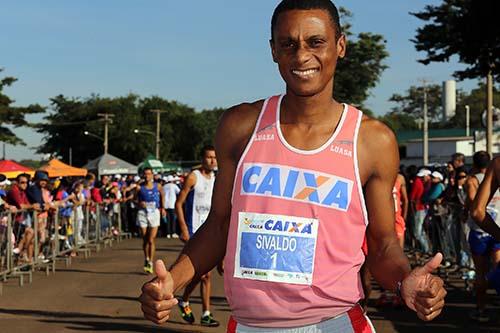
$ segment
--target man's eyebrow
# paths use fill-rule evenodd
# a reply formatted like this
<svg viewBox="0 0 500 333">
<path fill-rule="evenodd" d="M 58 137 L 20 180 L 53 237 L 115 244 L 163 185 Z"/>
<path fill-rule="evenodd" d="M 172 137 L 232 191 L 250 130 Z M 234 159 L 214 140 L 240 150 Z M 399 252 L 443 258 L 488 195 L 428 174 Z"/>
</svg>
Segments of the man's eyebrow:
<svg viewBox="0 0 500 333">
<path fill-rule="evenodd" d="M 277 40 L 280 41 L 286 41 L 295 40 L 297 39 L 291 36 L 278 36 Z"/>
<path fill-rule="evenodd" d="M 313 35 L 306 38 L 308 39 L 323 39 L 327 38 L 323 35 L 317 34 L 315 35 Z"/>
</svg>

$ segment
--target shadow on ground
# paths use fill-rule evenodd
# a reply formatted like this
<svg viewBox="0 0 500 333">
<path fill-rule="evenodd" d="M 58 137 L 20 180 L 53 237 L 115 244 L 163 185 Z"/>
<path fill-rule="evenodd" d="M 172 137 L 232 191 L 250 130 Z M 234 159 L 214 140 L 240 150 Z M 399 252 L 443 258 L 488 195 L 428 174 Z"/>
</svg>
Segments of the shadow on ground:
<svg viewBox="0 0 500 333">
<path fill-rule="evenodd" d="M 61 268 L 63 269 L 58 269 L 58 272 L 63 272 L 84 273 L 91 274 L 112 275 L 133 275 L 146 276 L 148 275 L 142 272 L 116 272 L 96 271 L 77 269 L 73 269 Z"/>
<path fill-rule="evenodd" d="M 0 309 L 0 314 L 5 314 L 25 316 L 41 317 L 70 318 L 102 319 L 125 320 L 144 320 L 143 317 L 135 316 L 134 317 L 128 316 L 121 316 L 101 315 L 85 313 L 75 312 L 49 311 L 36 310 L 22 309 Z"/>
<path fill-rule="evenodd" d="M 114 331 L 123 332 L 136 332 L 153 333 L 157 332 L 168 333 L 199 333 L 200 331 L 191 329 L 187 330 L 183 329 L 175 329 L 158 326 L 147 325 L 109 322 L 97 321 L 87 322 L 80 322 L 60 320 L 42 320 L 40 322 L 62 324 L 67 329 L 78 331 L 100 332 L 110 332 Z"/>
<path fill-rule="evenodd" d="M 424 322 L 418 318 L 414 312 L 405 307 L 397 308 L 386 307 L 376 308 L 374 299 L 370 299 L 368 315 L 375 324 L 379 321 L 389 321 L 398 332 L 410 333 L 435 332 L 443 333 L 468 332 L 485 332 L 500 332 L 500 323 L 499 319 L 500 307 L 496 306 L 489 306 L 491 321 L 487 323 L 480 324 L 473 321 L 469 318 L 469 313 L 474 307 L 472 295 L 462 288 L 458 288 L 453 286 L 447 286 L 448 294 L 446 298 L 446 305 L 439 317 L 430 322 Z"/>
</svg>

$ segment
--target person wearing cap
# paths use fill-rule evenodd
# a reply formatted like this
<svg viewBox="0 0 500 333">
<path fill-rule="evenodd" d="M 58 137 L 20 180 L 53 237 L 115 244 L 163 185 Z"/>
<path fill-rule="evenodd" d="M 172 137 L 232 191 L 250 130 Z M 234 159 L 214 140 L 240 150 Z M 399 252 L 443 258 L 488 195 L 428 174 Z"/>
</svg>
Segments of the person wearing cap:
<svg viewBox="0 0 500 333">
<path fill-rule="evenodd" d="M 429 191 L 424 196 L 423 201 L 429 206 L 429 215 L 432 219 L 432 223 L 430 225 L 430 230 L 432 241 L 433 252 L 439 252 L 443 253 L 444 259 L 444 266 L 447 267 L 451 266 L 450 260 L 457 256 L 454 252 L 451 225 L 452 221 L 448 217 L 449 212 L 443 198 L 445 191 L 444 178 L 443 174 L 438 171 L 433 171 L 431 174 L 431 186 Z"/>
<path fill-rule="evenodd" d="M 27 192 L 28 199 L 32 203 L 36 203 L 40 205 L 41 211 L 37 215 L 37 227 L 39 242 L 39 259 L 43 260 L 45 259 L 43 253 L 41 251 L 46 240 L 47 233 L 46 232 L 47 227 L 48 209 L 56 207 L 52 202 L 52 198 L 49 191 L 47 187 L 49 179 L 48 175 L 45 171 L 37 170 L 34 176 L 34 183 L 28 187 Z"/>
<path fill-rule="evenodd" d="M 419 171 L 414 179 L 413 184 L 410 195 L 410 206 L 413 211 L 414 220 L 413 231 L 413 236 L 417 241 L 420 246 L 421 250 L 425 253 L 429 253 L 430 247 L 427 239 L 423 229 L 423 224 L 427 213 L 425 205 L 422 200 L 425 192 L 425 184 L 429 182 L 430 180 L 431 171 L 424 168 Z"/>
<path fill-rule="evenodd" d="M 38 169 L 35 173 L 32 185 L 27 188 L 26 192 L 28 199 L 31 203 L 38 203 L 42 211 L 46 211 L 46 204 L 43 198 L 42 189 L 46 188 L 49 180 L 48 174 L 44 171 Z"/>
<path fill-rule="evenodd" d="M 175 179 L 173 175 L 169 175 L 163 178 L 165 184 L 163 187 L 163 196 L 165 212 L 166 226 L 166 238 L 179 238 L 178 233 L 176 225 L 175 210 L 175 204 L 177 197 L 180 192 L 179 187 L 175 183 Z"/>
<path fill-rule="evenodd" d="M 424 196 L 423 200 L 427 203 L 431 203 L 440 198 L 440 197 L 444 191 L 445 187 L 443 183 L 444 177 L 439 171 L 433 171 L 431 174 L 431 185 L 430 189 Z"/>
</svg>

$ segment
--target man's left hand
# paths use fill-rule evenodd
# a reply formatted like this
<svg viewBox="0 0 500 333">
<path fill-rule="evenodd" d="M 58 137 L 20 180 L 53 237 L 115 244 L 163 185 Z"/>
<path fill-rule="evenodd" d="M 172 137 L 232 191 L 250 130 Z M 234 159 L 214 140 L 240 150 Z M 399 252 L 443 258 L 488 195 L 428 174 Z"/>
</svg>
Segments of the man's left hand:
<svg viewBox="0 0 500 333">
<path fill-rule="evenodd" d="M 403 300 L 409 308 L 417 312 L 417 316 L 424 321 L 430 321 L 440 314 L 445 303 L 444 299 L 447 293 L 444 287 L 444 283 L 442 279 L 436 276 L 432 275 L 433 271 L 438 268 L 443 258 L 442 254 L 438 253 L 422 267 L 415 268 L 402 282 L 401 292 Z"/>
</svg>

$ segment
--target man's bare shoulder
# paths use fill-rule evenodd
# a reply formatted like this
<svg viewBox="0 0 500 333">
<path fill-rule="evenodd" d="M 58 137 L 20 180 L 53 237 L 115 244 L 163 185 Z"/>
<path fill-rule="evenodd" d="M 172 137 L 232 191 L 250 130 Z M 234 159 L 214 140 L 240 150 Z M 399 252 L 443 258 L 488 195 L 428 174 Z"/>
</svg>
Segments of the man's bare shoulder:
<svg viewBox="0 0 500 333">
<path fill-rule="evenodd" d="M 362 143 L 371 147 L 379 147 L 374 151 L 378 151 L 380 149 L 387 148 L 396 145 L 397 147 L 397 142 L 396 137 L 393 131 L 386 125 L 382 122 L 364 114 L 362 119 L 359 133 L 359 137 Z"/>
<path fill-rule="evenodd" d="M 479 185 L 479 181 L 477 177 L 473 174 L 472 174 L 468 176 L 465 183 L 465 187 L 478 187 Z"/>
<path fill-rule="evenodd" d="M 217 142 L 232 152 L 235 158 L 239 158 L 242 152 L 254 130 L 261 110 L 264 102 L 264 100 L 260 100 L 252 103 L 243 103 L 232 107 L 226 110 L 221 117 L 217 129 Z"/>
<path fill-rule="evenodd" d="M 244 103 L 233 106 L 226 110 L 223 114 L 221 118 L 219 124 L 219 128 L 221 125 L 230 127 L 233 129 L 239 129 L 248 131 L 249 128 L 252 133 L 256 123 L 264 102 L 264 100 L 260 100 L 250 103 Z"/>
<path fill-rule="evenodd" d="M 358 145 L 359 152 L 358 157 L 360 165 L 360 174 L 363 184 L 372 176 L 381 174 L 393 175 L 395 180 L 399 165 L 399 154 L 397 141 L 394 132 L 386 125 L 380 121 L 364 115 L 362 119 L 359 132 Z"/>
</svg>

